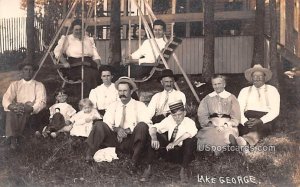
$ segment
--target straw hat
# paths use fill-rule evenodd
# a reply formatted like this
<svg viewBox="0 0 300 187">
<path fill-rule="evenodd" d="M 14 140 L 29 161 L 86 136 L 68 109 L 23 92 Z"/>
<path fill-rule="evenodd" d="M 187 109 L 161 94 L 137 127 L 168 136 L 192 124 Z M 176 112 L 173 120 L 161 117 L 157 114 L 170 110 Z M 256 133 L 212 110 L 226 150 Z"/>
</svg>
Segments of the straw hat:
<svg viewBox="0 0 300 187">
<path fill-rule="evenodd" d="M 265 80 L 266 82 L 270 80 L 272 76 L 272 72 L 268 69 L 267 68 L 263 68 L 260 64 L 257 64 L 255 65 L 251 68 L 247 69 L 244 74 L 245 74 L 246 81 L 247 80 L 251 82 L 252 82 L 252 74 L 257 71 L 263 72 L 265 75 Z"/>
<path fill-rule="evenodd" d="M 121 77 L 115 82 L 115 86 L 117 90 L 118 89 L 118 85 L 121 83 L 127 83 L 131 85 L 132 86 L 132 90 L 135 91 L 138 89 L 137 86 L 131 78 L 127 77 Z"/>
</svg>

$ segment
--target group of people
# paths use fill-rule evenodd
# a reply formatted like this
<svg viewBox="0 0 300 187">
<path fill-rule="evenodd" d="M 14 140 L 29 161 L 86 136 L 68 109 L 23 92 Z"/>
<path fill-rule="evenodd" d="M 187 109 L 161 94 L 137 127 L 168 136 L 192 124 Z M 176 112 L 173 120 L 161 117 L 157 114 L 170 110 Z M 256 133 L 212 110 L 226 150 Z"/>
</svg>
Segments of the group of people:
<svg viewBox="0 0 300 187">
<path fill-rule="evenodd" d="M 186 116 L 186 98 L 184 93 L 173 88 L 176 78 L 170 69 L 163 70 L 159 78 L 164 90 L 155 94 L 147 107 L 143 102 L 131 98 L 132 93 L 137 90 L 136 84 L 129 77 L 120 77 L 115 83 L 111 82 L 113 72 L 109 66 L 103 66 L 100 71 L 103 83 L 90 91 L 89 98 L 82 99 L 79 103 L 79 113 L 70 105 L 66 103 L 67 95 L 62 89 L 55 94 L 57 102 L 49 108 L 50 112 L 50 122 L 42 133 L 50 133 L 53 138 L 60 132 L 70 132 L 71 136 L 87 137 L 86 141 L 88 146 L 86 157 L 87 161 L 93 160 L 93 156 L 97 150 L 108 147 L 116 147 L 117 152 L 124 152 L 132 154 L 132 172 L 141 163 L 148 164 L 140 181 L 147 181 L 151 173 L 151 166 L 156 157 L 156 152 L 168 160 L 181 163 L 180 177 L 183 181 L 187 179 L 187 167 L 194 157 L 195 149 L 201 150 L 200 146 L 222 146 L 226 145 L 253 146 L 271 131 L 271 123 L 279 114 L 280 97 L 276 88 L 264 83 L 271 78 L 272 72 L 258 64 L 253 67 L 245 71 L 245 78 L 254 85 L 242 89 L 238 98 L 225 90 L 226 78 L 221 75 L 217 75 L 212 78 L 212 86 L 214 91 L 206 96 L 201 102 L 198 109 L 198 119 L 202 129 L 197 129 L 194 121 Z M 26 124 L 30 121 L 31 117 L 46 107 L 46 90 L 42 83 L 31 79 L 37 66 L 27 62 L 19 65 L 23 79 L 12 83 L 3 97 L 3 105 L 6 112 L 6 136 L 8 137 L 10 146 L 15 150 Z M 219 156 L 219 151 L 214 153 Z M 141 158 L 145 157 L 146 161 Z"/>
<path fill-rule="evenodd" d="M 147 181 L 152 173 L 152 164 L 158 155 L 169 161 L 181 163 L 180 176 L 181 181 L 187 181 L 187 169 L 194 157 L 195 150 L 201 150 L 201 146 L 223 146 L 230 145 L 242 147 L 253 146 L 270 132 L 273 120 L 279 115 L 280 97 L 276 88 L 265 83 L 271 79 L 272 72 L 258 64 L 245 71 L 245 77 L 252 85 L 241 90 L 237 98 L 225 90 L 226 78 L 220 74 L 212 77 L 211 81 L 214 91 L 206 96 L 200 103 L 197 115 L 201 128 L 197 129 L 195 121 L 186 116 L 186 97 L 184 93 L 174 88 L 174 84 L 177 79 L 172 70 L 164 69 L 158 79 L 163 86 L 163 90 L 155 94 L 147 106 L 142 102 L 132 98 L 132 94 L 138 89 L 134 81 L 128 77 L 120 77 L 116 82 L 112 83 L 114 72 L 111 67 L 102 65 L 99 69 L 98 76 L 102 81 L 101 86 L 97 81 L 86 82 L 90 79 L 85 79 L 85 84 L 90 84 L 84 99 L 79 102 L 79 112 L 66 102 L 67 96 L 64 90 L 59 90 L 55 96 L 57 102 L 49 108 L 50 112 L 50 122 L 40 133 L 46 136 L 50 134 L 53 138 L 61 132 L 70 132 L 70 136 L 86 137 L 87 146 L 86 161 L 92 161 L 94 155 L 97 150 L 109 147 L 116 147 L 116 153 L 124 152 L 130 154 L 132 159 L 132 170 L 134 174 L 139 165 L 145 164 L 146 168 L 140 180 Z M 32 116 L 37 114 L 46 107 L 46 91 L 43 83 L 31 79 L 37 66 L 29 62 L 25 62 L 18 65 L 24 79 L 12 83 L 3 97 L 2 103 L 6 113 L 6 134 L 10 148 L 15 149 L 18 145 L 19 137 L 21 136 L 26 124 L 31 121 Z M 64 51 L 68 57 L 57 54 L 68 71 L 72 61 L 80 56 L 72 56 L 80 47 L 78 43 L 83 39 L 75 37 L 79 24 L 74 26 L 73 33 L 74 37 L 58 42 L 62 49 L 66 46 L 73 46 Z M 95 72 L 100 65 L 99 56 L 95 55 L 90 62 L 96 64 L 86 67 Z M 162 21 L 158 21 L 158 26 L 154 24 L 154 32 L 161 33 L 166 29 L 161 25 Z M 96 54 L 94 43 L 86 37 L 83 41 L 92 44 L 91 54 Z M 138 58 L 145 58 L 146 53 L 140 52 Z M 88 46 L 84 52 L 89 54 Z M 215 156 L 221 153 L 215 150 Z M 93 75 L 87 73 L 86 78 Z"/>
</svg>

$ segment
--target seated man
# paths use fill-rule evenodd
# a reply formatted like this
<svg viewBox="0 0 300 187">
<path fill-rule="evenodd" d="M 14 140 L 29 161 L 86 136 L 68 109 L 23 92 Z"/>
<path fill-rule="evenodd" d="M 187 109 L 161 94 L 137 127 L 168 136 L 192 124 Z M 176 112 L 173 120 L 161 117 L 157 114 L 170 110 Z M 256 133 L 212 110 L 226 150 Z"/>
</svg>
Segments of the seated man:
<svg viewBox="0 0 300 187">
<path fill-rule="evenodd" d="M 3 96 L 2 104 L 6 113 L 6 135 L 8 139 L 8 143 L 12 149 L 16 149 L 18 145 L 20 140 L 19 138 L 22 134 L 26 125 L 31 121 L 31 123 L 33 119 L 32 115 L 40 112 L 46 105 L 46 91 L 44 85 L 40 82 L 31 79 L 33 78 L 34 72 L 39 68 L 26 60 L 18 66 L 21 72 L 22 80 L 12 82 L 6 92 Z"/>
<path fill-rule="evenodd" d="M 158 79 L 161 83 L 165 89 L 161 92 L 157 93 L 152 97 L 150 102 L 148 106 L 148 112 L 153 123 L 158 123 L 160 122 L 166 117 L 170 114 L 169 104 L 175 101 L 180 100 L 182 101 L 185 106 L 186 102 L 186 98 L 184 93 L 180 91 L 174 89 L 174 82 L 178 80 L 177 79 L 174 75 L 172 70 L 168 69 L 166 69 L 162 71 L 161 75 Z"/>
<path fill-rule="evenodd" d="M 148 145 L 147 161 L 149 165 L 145 170 L 143 175 L 140 181 L 147 181 L 151 173 L 151 165 L 155 157 L 155 151 L 160 151 L 161 155 L 169 161 L 177 162 L 181 163 L 180 178 L 182 182 L 187 182 L 187 168 L 190 163 L 193 159 L 194 155 L 193 155 L 196 145 L 196 141 L 193 137 L 197 134 L 197 129 L 194 121 L 187 117 L 185 117 L 186 113 L 183 102 L 181 100 L 170 104 L 169 107 L 172 114 L 166 118 L 159 123 L 153 125 L 149 130 L 151 138 L 151 147 Z"/>
<path fill-rule="evenodd" d="M 230 141 L 233 145 L 246 146 L 248 145 L 253 146 L 262 138 L 266 136 L 270 133 L 272 121 L 279 115 L 280 105 L 280 96 L 276 88 L 273 86 L 264 83 L 270 80 L 272 76 L 272 72 L 268 69 L 262 67 L 262 66 L 258 64 L 251 68 L 245 71 L 245 77 L 248 81 L 252 83 L 253 85 L 242 89 L 239 94 L 238 99 L 240 105 L 241 115 L 241 123 L 238 128 L 240 136 L 236 138 L 232 135 L 229 136 Z"/>
<path fill-rule="evenodd" d="M 148 129 L 148 125 L 152 124 L 146 112 L 146 107 L 144 103 L 135 100 L 131 98 L 132 92 L 137 89 L 136 85 L 130 78 L 126 77 L 120 77 L 115 83 L 116 88 L 117 88 L 120 100 L 117 101 L 109 105 L 105 113 L 102 121 L 98 121 L 94 123 L 94 127 L 91 132 L 87 140 L 88 145 L 88 149 L 86 159 L 88 161 L 92 160 L 92 157 L 97 150 L 102 148 L 111 147 L 116 147 L 117 151 L 127 152 L 132 153 L 132 166 L 133 164 L 132 172 L 135 172 L 137 166 L 139 161 L 140 161 L 141 155 L 146 146 L 147 141 L 149 137 Z"/>
<path fill-rule="evenodd" d="M 150 66 L 138 66 L 144 63 L 151 64 L 156 62 L 156 60 L 159 56 L 159 51 L 158 51 L 154 42 L 156 42 L 160 50 L 161 50 L 165 47 L 166 43 L 166 42 L 163 37 L 166 30 L 166 23 L 161 20 L 155 20 L 153 23 L 153 32 L 155 39 L 146 39 L 140 47 L 139 49 L 132 53 L 130 57 L 125 62 L 125 63 L 138 64 L 136 65 L 131 65 L 131 72 L 138 77 L 142 77 L 151 71 L 150 70 L 154 67 Z M 131 76 L 134 77 L 136 76 Z"/>
</svg>

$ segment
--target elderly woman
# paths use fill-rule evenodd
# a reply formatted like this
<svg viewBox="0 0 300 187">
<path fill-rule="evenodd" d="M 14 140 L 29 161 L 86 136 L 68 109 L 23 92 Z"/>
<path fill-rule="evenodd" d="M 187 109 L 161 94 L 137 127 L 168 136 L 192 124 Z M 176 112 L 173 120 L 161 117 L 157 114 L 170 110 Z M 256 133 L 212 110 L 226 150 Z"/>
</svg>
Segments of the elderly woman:
<svg viewBox="0 0 300 187">
<path fill-rule="evenodd" d="M 206 96 L 201 102 L 198 109 L 198 117 L 202 130 L 201 128 L 196 136 L 198 138 L 197 147 L 198 151 L 204 150 L 205 146 L 224 146 L 230 144 L 229 139 L 229 134 L 233 134 L 234 136 L 238 136 L 238 131 L 237 127 L 241 119 L 239 104 L 235 96 L 225 90 L 226 83 L 224 75 L 217 75 L 212 78 L 212 84 L 214 91 Z M 222 151 L 219 147 L 218 150 L 210 148 L 214 151 L 215 155 L 219 155 Z"/>
<path fill-rule="evenodd" d="M 80 63 L 82 60 L 82 56 L 84 56 L 84 63 L 85 61 L 84 70 L 84 80 L 83 78 L 84 86 L 84 98 L 88 97 L 90 90 L 96 87 L 100 82 L 100 77 L 98 72 L 98 68 L 100 65 L 100 57 L 97 51 L 93 38 L 86 36 L 82 37 L 82 24 L 81 20 L 77 19 L 72 22 L 71 27 L 73 33 L 67 36 L 62 36 L 54 50 L 55 57 L 58 58 L 63 67 L 63 74 L 70 80 L 81 80 L 81 67 Z M 81 49 L 83 45 L 83 50 Z"/>
</svg>

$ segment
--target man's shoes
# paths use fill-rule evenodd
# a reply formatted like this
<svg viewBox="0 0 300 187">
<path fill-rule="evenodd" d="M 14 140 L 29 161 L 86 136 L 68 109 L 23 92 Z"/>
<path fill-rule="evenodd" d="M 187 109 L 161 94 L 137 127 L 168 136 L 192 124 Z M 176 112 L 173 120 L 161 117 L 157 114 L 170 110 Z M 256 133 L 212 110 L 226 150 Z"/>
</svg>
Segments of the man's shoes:
<svg viewBox="0 0 300 187">
<path fill-rule="evenodd" d="M 88 162 L 92 162 L 94 160 L 92 154 L 91 149 L 88 149 L 86 153 L 85 161 Z"/>
<path fill-rule="evenodd" d="M 138 168 L 138 164 L 133 162 L 130 162 L 129 166 L 130 174 L 133 175 L 137 174 Z"/>
<path fill-rule="evenodd" d="M 11 142 L 11 137 L 8 137 L 4 139 L 0 142 L 0 146 L 3 147 L 10 146 Z"/>
<path fill-rule="evenodd" d="M 147 165 L 149 166 L 145 169 L 143 174 L 140 180 L 141 182 L 145 182 L 149 180 L 151 173 L 151 165 Z"/>
<path fill-rule="evenodd" d="M 11 148 L 13 150 L 17 150 L 19 146 L 19 142 L 18 137 L 11 137 L 10 149 Z"/>
<path fill-rule="evenodd" d="M 185 183 L 188 182 L 187 168 L 185 168 L 181 167 L 180 174 L 180 176 L 181 182 Z"/>
</svg>

